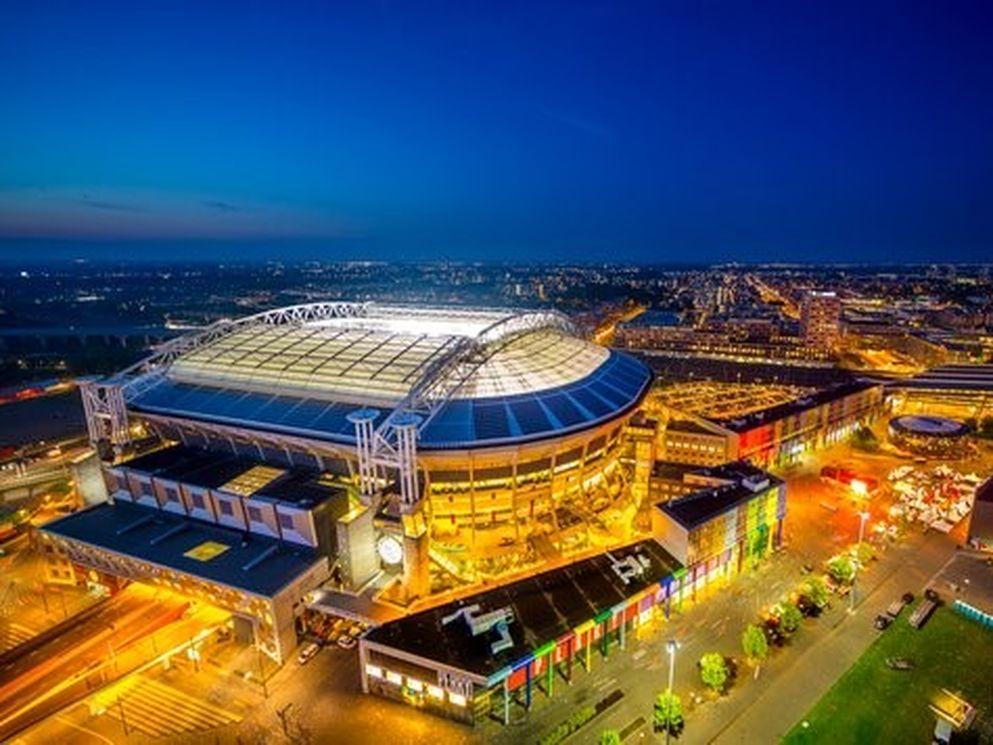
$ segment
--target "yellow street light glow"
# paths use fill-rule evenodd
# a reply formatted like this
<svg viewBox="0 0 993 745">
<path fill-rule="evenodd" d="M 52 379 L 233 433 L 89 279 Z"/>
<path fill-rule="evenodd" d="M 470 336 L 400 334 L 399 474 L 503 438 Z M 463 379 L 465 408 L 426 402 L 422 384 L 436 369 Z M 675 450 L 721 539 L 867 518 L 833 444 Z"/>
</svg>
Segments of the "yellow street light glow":
<svg viewBox="0 0 993 745">
<path fill-rule="evenodd" d="M 455 705 L 463 708 L 466 704 L 466 699 L 463 695 L 451 692 L 449 692 L 448 695 L 450 702 Z"/>
<path fill-rule="evenodd" d="M 430 696 L 436 699 L 440 700 L 444 698 L 444 691 L 439 687 L 431 685 L 427 685 L 427 691 Z"/>
<path fill-rule="evenodd" d="M 867 484 L 863 481 L 858 479 L 853 479 L 851 482 L 850 487 L 853 494 L 857 496 L 865 496 L 868 492 Z"/>
<path fill-rule="evenodd" d="M 381 679 L 383 676 L 383 672 L 381 668 L 377 666 L 373 665 L 366 665 L 366 674 L 370 677 Z"/>
</svg>

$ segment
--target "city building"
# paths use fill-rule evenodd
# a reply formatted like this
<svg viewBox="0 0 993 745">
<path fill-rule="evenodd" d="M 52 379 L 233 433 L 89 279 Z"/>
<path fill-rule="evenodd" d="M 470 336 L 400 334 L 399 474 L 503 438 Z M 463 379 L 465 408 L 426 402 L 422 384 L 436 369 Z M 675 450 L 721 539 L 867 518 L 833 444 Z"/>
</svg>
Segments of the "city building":
<svg viewBox="0 0 993 745">
<path fill-rule="evenodd" d="M 715 394 L 707 398 L 694 387 L 692 396 L 671 394 L 661 399 L 667 418 L 660 432 L 659 457 L 665 461 L 697 465 L 716 465 L 729 461 L 745 459 L 764 467 L 781 466 L 801 460 L 805 453 L 842 441 L 853 433 L 857 427 L 873 420 L 883 411 L 883 387 L 875 382 L 857 380 L 804 391 L 798 395 L 790 388 L 754 385 L 745 387 L 736 385 L 706 384 Z M 722 394 L 725 387 L 735 393 L 732 397 Z M 777 394 L 784 389 L 790 394 L 776 399 Z"/>
<path fill-rule="evenodd" d="M 804 296 L 801 306 L 801 326 L 803 338 L 808 346 L 821 349 L 832 350 L 837 349 L 841 336 L 841 300 L 835 292 L 808 291 Z"/>
<path fill-rule="evenodd" d="M 970 514 L 967 535 L 968 535 L 967 544 L 975 549 L 988 552 L 993 552 L 993 476 L 980 484 L 976 491 L 972 510 Z"/>
<path fill-rule="evenodd" d="M 512 707 L 530 709 L 535 695 L 552 696 L 557 686 L 568 685 L 575 677 L 590 672 L 595 659 L 625 647 L 627 636 L 637 627 L 667 613 L 683 597 L 685 570 L 656 542 L 649 539 L 394 621 L 371 630 L 360 641 L 360 661 L 363 690 L 473 725 L 488 716 L 509 724 Z"/>
<path fill-rule="evenodd" d="M 532 530 L 543 537 L 544 552 L 561 557 L 582 549 L 585 531 L 568 506 L 577 505 L 589 516 L 622 506 L 631 498 L 626 427 L 652 382 L 651 372 L 641 361 L 582 340 L 561 314 L 315 302 L 217 324 L 164 345 L 155 355 L 116 375 L 82 386 L 90 436 L 103 454 L 110 501 L 47 528 L 53 550 L 77 567 L 134 579 L 153 579 L 165 571 L 181 574 L 184 587 L 205 579 L 208 597 L 218 585 L 257 594 L 271 604 L 285 604 L 293 613 L 274 612 L 275 633 L 255 633 L 280 660 L 292 644 L 287 623 L 312 585 L 330 576 L 339 587 L 358 589 L 380 576 L 389 600 L 408 604 L 431 595 L 433 578 L 477 581 L 495 553 L 513 569 L 536 568 L 543 559 L 525 554 Z M 286 572 L 264 589 L 238 582 L 278 562 Z M 226 546 L 201 553 L 189 541 Z M 507 559 L 508 545 L 521 547 L 522 556 Z M 138 433 L 151 433 L 152 441 L 135 442 Z M 239 599 L 224 607 L 246 607 Z"/>
<path fill-rule="evenodd" d="M 892 382 L 887 385 L 887 391 L 895 411 L 911 413 L 940 414 L 961 418 L 982 418 L 993 415 L 993 365 L 966 365 L 954 364 L 936 367 L 907 379 Z"/>
<path fill-rule="evenodd" d="M 660 480 L 675 481 L 663 496 L 655 506 L 652 517 L 652 532 L 661 545 L 689 571 L 683 586 L 693 595 L 716 578 L 730 578 L 746 568 L 746 561 L 756 560 L 781 543 L 782 526 L 787 507 L 785 482 L 744 460 L 710 468 L 683 469 L 681 474 L 669 468 L 657 474 Z"/>
<path fill-rule="evenodd" d="M 96 588 L 117 589 L 130 580 L 168 587 L 231 612 L 239 637 L 252 642 L 276 660 L 284 660 L 297 644 L 296 618 L 303 612 L 306 595 L 329 578 L 331 562 L 340 554 L 335 526 L 349 509 L 348 491 L 318 471 L 302 468 L 275 467 L 246 456 L 174 445 L 125 462 L 104 466 L 110 500 L 48 523 L 42 531 L 43 546 L 49 555 L 48 578 L 55 583 L 86 583 Z"/>
</svg>

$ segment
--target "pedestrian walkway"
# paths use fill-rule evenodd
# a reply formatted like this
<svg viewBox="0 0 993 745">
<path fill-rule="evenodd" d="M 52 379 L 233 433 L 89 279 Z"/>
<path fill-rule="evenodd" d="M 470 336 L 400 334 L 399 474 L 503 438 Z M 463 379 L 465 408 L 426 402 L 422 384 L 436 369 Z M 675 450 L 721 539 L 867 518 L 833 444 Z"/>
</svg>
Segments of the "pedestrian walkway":
<svg viewBox="0 0 993 745">
<path fill-rule="evenodd" d="M 129 733 L 136 732 L 153 738 L 203 732 L 241 721 L 242 717 L 236 713 L 185 693 L 172 686 L 141 676 L 132 677 L 95 695 L 89 702 L 90 709 L 121 721 L 124 729 Z"/>
</svg>

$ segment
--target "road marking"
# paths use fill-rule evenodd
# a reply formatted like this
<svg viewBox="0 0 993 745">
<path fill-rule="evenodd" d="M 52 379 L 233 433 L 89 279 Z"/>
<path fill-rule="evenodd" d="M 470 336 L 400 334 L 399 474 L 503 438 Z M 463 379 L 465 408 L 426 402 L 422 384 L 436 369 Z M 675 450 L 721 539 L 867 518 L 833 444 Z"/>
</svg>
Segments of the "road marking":
<svg viewBox="0 0 993 745">
<path fill-rule="evenodd" d="M 66 725 L 74 728 L 98 739 L 110 745 L 115 745 L 114 741 L 111 740 L 98 732 L 75 723 L 65 718 L 61 715 L 56 715 L 56 720 Z"/>
<path fill-rule="evenodd" d="M 619 734 L 622 740 L 623 740 L 636 732 L 647 723 L 643 716 L 640 716 L 624 727 Z"/>
</svg>

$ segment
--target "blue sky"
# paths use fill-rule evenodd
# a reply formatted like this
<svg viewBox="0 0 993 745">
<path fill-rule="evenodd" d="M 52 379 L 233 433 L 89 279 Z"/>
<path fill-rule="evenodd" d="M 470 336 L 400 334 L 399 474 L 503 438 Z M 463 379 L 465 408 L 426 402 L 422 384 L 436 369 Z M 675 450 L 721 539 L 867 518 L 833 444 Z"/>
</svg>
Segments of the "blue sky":
<svg viewBox="0 0 993 745">
<path fill-rule="evenodd" d="M 993 9 L 989 3 L 917 3 L 889 3 L 510 3 L 356 3 L 8 2 L 0 10 L 0 253 L 62 249 L 157 257 L 179 251 L 341 257 L 666 261 L 775 260 L 982 260 L 993 256 Z"/>
</svg>

